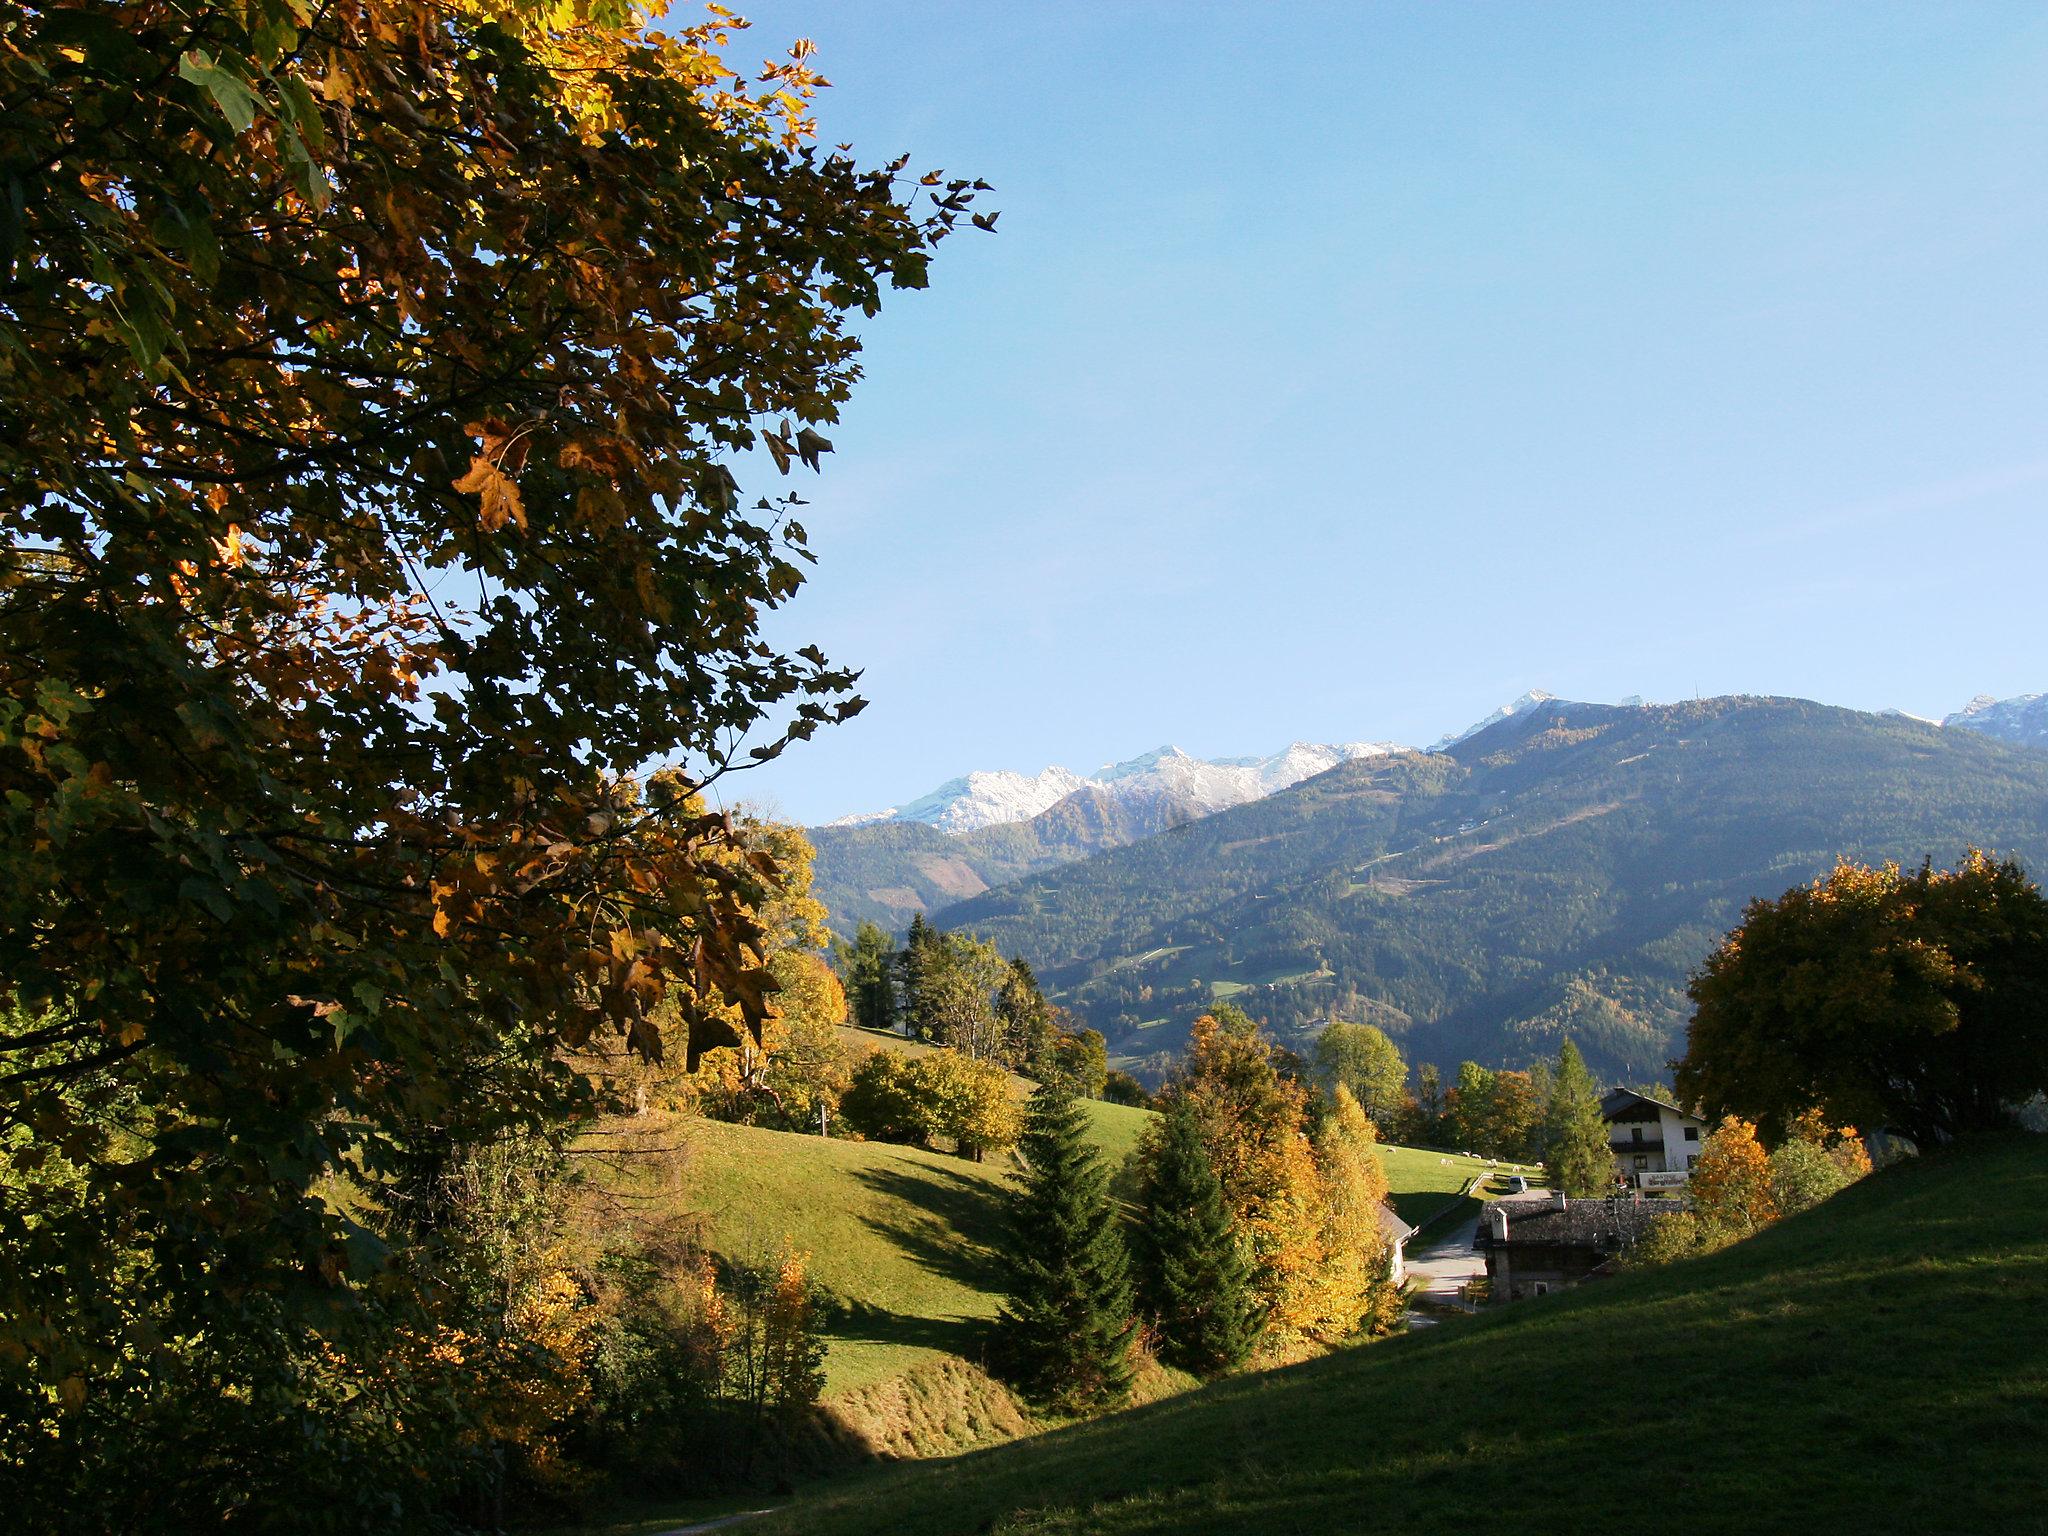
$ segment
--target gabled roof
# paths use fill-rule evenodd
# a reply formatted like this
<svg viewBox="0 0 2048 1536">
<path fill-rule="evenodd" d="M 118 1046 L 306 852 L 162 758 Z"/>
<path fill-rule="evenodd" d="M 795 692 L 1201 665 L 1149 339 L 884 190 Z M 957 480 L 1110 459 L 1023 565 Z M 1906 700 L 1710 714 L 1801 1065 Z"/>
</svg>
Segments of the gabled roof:
<svg viewBox="0 0 2048 1536">
<path fill-rule="evenodd" d="M 1688 1119 L 1699 1118 L 1683 1108 L 1667 1101 L 1626 1088 L 1617 1086 L 1606 1093 L 1600 1101 L 1600 1110 L 1603 1118 L 1612 1119 L 1630 1109 L 1647 1106 L 1662 1110 L 1669 1110 Z"/>
</svg>

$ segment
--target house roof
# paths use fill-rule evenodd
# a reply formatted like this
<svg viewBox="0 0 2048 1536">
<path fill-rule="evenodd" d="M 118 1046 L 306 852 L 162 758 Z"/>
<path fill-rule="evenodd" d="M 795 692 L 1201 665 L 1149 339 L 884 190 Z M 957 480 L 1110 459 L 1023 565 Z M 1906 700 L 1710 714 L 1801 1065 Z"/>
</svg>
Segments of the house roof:
<svg viewBox="0 0 2048 1536">
<path fill-rule="evenodd" d="M 1382 1202 L 1379 1207 L 1379 1217 L 1382 1230 L 1388 1240 L 1398 1244 L 1414 1234 L 1418 1229 L 1409 1225 L 1388 1205 Z"/>
<path fill-rule="evenodd" d="M 1569 1200 L 1561 1210 L 1548 1195 L 1523 1199 L 1507 1198 L 1494 1203 L 1508 1216 L 1506 1246 L 1534 1245 L 1590 1249 L 1606 1253 L 1617 1252 L 1645 1234 L 1655 1221 L 1686 1208 L 1676 1201 L 1635 1202 L 1597 1198 Z M 1477 1238 L 1482 1247 L 1504 1246 L 1492 1236 L 1490 1224 L 1482 1221 Z"/>
<path fill-rule="evenodd" d="M 1646 1106 L 1669 1111 L 1689 1119 L 1697 1118 L 1681 1107 L 1664 1100 L 1623 1087 L 1617 1086 L 1606 1093 L 1599 1102 L 1602 1118 L 1613 1119 L 1631 1110 Z"/>
</svg>

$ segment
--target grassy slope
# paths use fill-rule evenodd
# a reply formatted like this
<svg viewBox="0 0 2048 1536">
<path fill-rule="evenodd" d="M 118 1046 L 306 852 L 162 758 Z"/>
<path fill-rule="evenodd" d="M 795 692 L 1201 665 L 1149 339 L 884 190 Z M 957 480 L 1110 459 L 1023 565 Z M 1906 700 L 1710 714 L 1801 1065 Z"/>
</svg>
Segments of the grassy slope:
<svg viewBox="0 0 2048 1536">
<path fill-rule="evenodd" d="M 685 1121 L 678 1128 L 689 1149 L 676 1199 L 708 1218 L 713 1244 L 731 1251 L 771 1250 L 785 1241 L 812 1254 L 812 1274 L 843 1306 L 831 1329 L 827 1391 L 840 1392 L 888 1378 L 920 1362 L 949 1354 L 979 1359 L 982 1327 L 998 1308 L 992 1247 L 1000 1234 L 997 1198 L 1005 1176 L 996 1162 L 979 1165 L 951 1156 L 891 1145 L 833 1140 L 705 1121 Z M 1420 1149 L 1384 1147 L 1396 1208 L 1412 1222 L 1444 1204 L 1482 1162 Z M 1086 1107 L 1093 1139 L 1113 1167 L 1134 1148 L 1152 1112 L 1091 1101 Z"/>
<path fill-rule="evenodd" d="M 2015 1137 L 1886 1172 L 1737 1249 L 1260 1376 L 1236 1379 L 1132 1412 L 953 1461 L 894 1469 L 749 1528 L 755 1533 L 950 1535 L 954 1533 L 1216 1533 L 1433 1532 L 1474 1521 L 1504 1534 L 1584 1530 L 1652 1519 L 1662 1529 L 1744 1532 L 2048 1530 L 2040 1501 L 2048 1390 L 2048 1139 Z"/>
<path fill-rule="evenodd" d="M 685 1181 L 688 1203 L 709 1215 L 713 1245 L 735 1249 L 788 1242 L 812 1254 L 812 1275 L 843 1305 L 829 1332 L 828 1394 L 863 1386 L 947 1353 L 979 1358 L 981 1329 L 997 1312 L 991 1246 L 1000 1234 L 997 1197 L 1005 1179 L 996 1166 L 899 1146 L 834 1140 L 710 1122 L 692 1122 L 687 1133 L 692 1150 Z"/>
</svg>

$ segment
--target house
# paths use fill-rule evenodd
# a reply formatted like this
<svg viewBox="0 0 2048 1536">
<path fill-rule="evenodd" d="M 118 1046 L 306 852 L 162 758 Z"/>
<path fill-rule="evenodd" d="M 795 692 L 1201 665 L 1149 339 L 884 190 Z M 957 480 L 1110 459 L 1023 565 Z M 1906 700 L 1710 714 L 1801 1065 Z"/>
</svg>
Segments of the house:
<svg viewBox="0 0 2048 1536">
<path fill-rule="evenodd" d="M 1709 1132 L 1704 1122 L 1675 1105 L 1619 1086 L 1602 1097 L 1601 1112 L 1608 1125 L 1610 1149 L 1615 1159 L 1617 1177 L 1633 1188 L 1681 1188 Z"/>
<path fill-rule="evenodd" d="M 1685 1208 L 1679 1201 L 1644 1200 L 1639 1196 L 1575 1199 L 1556 1193 L 1504 1198 L 1487 1205 L 1475 1243 L 1485 1258 L 1492 1301 L 1503 1302 L 1539 1296 L 1611 1274 L 1614 1263 L 1657 1222 Z"/>
<path fill-rule="evenodd" d="M 1389 1205 L 1382 1202 L 1379 1208 L 1380 1223 L 1390 1255 L 1390 1281 L 1397 1290 L 1405 1283 L 1405 1243 L 1418 1229 L 1408 1225 Z"/>
</svg>

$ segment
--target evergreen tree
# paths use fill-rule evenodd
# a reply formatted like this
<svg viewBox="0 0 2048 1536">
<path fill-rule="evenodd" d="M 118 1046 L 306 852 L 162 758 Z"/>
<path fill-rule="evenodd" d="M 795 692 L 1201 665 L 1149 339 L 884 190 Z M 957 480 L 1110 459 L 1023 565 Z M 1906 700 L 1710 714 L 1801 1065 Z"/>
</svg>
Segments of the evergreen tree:
<svg viewBox="0 0 2048 1536">
<path fill-rule="evenodd" d="M 1545 1158 L 1552 1184 L 1570 1197 L 1588 1197 L 1605 1193 L 1611 1184 L 1614 1167 L 1607 1124 L 1600 1114 L 1599 1094 L 1576 1046 L 1568 1039 L 1561 1047 L 1546 1111 L 1545 1124 Z"/>
<path fill-rule="evenodd" d="M 1087 1141 L 1085 1117 L 1078 1101 L 1058 1083 L 1043 1085 L 1031 1097 L 1021 1149 L 1029 1166 L 1009 1201 L 1005 1259 L 1009 1293 L 997 1323 L 998 1352 L 1006 1369 L 1032 1397 L 1060 1411 L 1075 1412 L 1117 1405 L 1128 1398 L 1132 1381 L 1131 1339 L 1135 1327 L 1127 1256 L 1107 1192 L 1108 1172 Z"/>
<path fill-rule="evenodd" d="M 872 921 L 860 922 L 853 945 L 844 951 L 848 994 L 854 1021 L 863 1028 L 893 1031 L 897 1021 L 897 956 L 888 934 Z"/>
<path fill-rule="evenodd" d="M 1141 1202 L 1143 1214 L 1136 1245 L 1138 1278 L 1144 1309 L 1156 1321 L 1161 1357 L 1198 1375 L 1210 1376 L 1242 1365 L 1257 1341 L 1262 1323 L 1250 1285 L 1250 1264 L 1203 1141 L 1198 1120 L 1185 1098 L 1173 1099 L 1145 1147 Z"/>
<path fill-rule="evenodd" d="M 901 1019 L 905 1032 L 928 1038 L 932 1031 L 932 1002 L 930 996 L 930 980 L 935 969 L 942 938 L 920 912 L 913 915 L 904 949 L 896 956 L 900 979 Z"/>
</svg>

